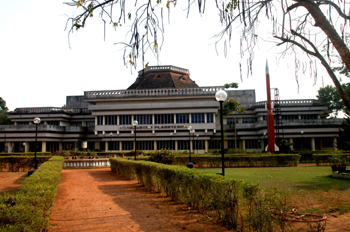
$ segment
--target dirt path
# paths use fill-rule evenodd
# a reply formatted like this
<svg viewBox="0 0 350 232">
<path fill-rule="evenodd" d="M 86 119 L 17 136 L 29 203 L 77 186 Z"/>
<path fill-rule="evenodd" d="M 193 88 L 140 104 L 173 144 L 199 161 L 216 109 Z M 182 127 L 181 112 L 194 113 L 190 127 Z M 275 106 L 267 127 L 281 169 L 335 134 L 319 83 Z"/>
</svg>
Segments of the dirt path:
<svg viewBox="0 0 350 232">
<path fill-rule="evenodd" d="M 6 192 L 10 193 L 13 192 L 18 191 L 22 182 L 27 176 L 27 172 L 0 172 L 0 194 L 4 194 Z"/>
<path fill-rule="evenodd" d="M 109 168 L 107 169 L 87 169 L 63 170 L 56 199 L 52 209 L 49 223 L 52 225 L 51 231 L 150 231 L 226 231 L 227 229 L 215 224 L 205 216 L 188 209 L 185 205 L 180 205 L 173 202 L 157 193 L 149 191 L 146 188 L 142 187 L 135 181 L 128 180 L 111 172 Z"/>
</svg>

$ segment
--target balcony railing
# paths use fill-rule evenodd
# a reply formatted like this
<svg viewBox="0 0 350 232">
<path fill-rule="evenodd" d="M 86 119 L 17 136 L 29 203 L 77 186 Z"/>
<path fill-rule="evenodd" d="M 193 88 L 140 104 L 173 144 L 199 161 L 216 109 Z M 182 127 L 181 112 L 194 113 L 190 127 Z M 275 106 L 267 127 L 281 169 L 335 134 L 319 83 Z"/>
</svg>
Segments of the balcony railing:
<svg viewBox="0 0 350 232">
<path fill-rule="evenodd" d="M 309 106 L 314 105 L 315 102 L 316 104 L 316 100 L 312 99 L 302 99 L 300 100 L 279 100 L 278 104 L 280 105 L 278 106 Z M 267 101 L 263 101 L 254 103 L 246 104 L 242 104 L 239 108 L 247 108 L 255 107 L 264 108 L 267 103 Z M 274 100 L 272 100 L 272 104 L 276 104 Z"/>
<path fill-rule="evenodd" d="M 175 96 L 198 95 L 213 95 L 214 99 L 215 94 L 218 90 L 225 89 L 221 86 L 216 86 L 214 87 L 209 87 L 187 88 L 173 88 L 151 89 L 144 89 L 120 90 L 98 91 L 84 91 L 85 99 L 110 98 L 136 97 L 159 96 Z"/>
<path fill-rule="evenodd" d="M 87 109 L 81 108 L 71 108 L 53 107 L 32 107 L 30 108 L 16 108 L 14 112 L 15 113 L 51 113 L 55 112 L 70 113 L 89 113 L 91 112 Z"/>
</svg>

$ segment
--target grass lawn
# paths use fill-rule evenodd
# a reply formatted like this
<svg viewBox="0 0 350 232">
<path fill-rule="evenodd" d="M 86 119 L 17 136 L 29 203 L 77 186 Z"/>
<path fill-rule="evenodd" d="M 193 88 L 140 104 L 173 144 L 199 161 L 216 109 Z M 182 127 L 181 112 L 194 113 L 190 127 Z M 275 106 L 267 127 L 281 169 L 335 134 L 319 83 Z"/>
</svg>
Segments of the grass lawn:
<svg viewBox="0 0 350 232">
<path fill-rule="evenodd" d="M 301 210 L 316 213 L 338 211 L 341 213 L 345 213 L 350 211 L 350 180 L 346 179 L 336 179 L 331 177 L 331 168 L 328 166 L 310 166 L 306 167 L 300 166 L 292 167 L 271 167 L 249 168 L 225 168 L 225 174 L 226 178 L 239 179 L 246 181 L 257 182 L 264 188 L 277 188 L 286 191 L 291 199 L 291 205 Z M 197 170 L 214 174 L 221 172 L 221 168 L 197 168 Z"/>
</svg>

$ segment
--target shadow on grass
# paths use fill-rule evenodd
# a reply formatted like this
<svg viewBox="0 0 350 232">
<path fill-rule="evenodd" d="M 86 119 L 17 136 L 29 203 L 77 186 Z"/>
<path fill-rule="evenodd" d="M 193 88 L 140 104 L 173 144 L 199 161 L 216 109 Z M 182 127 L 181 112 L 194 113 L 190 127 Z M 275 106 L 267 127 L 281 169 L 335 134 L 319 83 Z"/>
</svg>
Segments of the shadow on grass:
<svg viewBox="0 0 350 232">
<path fill-rule="evenodd" d="M 312 178 L 310 178 L 310 181 L 307 181 L 299 182 L 303 184 L 301 185 L 292 186 L 293 189 L 299 189 L 312 191 L 316 190 L 327 191 L 334 190 L 345 191 L 350 189 L 350 180 L 348 179 L 341 179 L 333 178 L 331 174 L 326 176 L 316 176 Z"/>
</svg>

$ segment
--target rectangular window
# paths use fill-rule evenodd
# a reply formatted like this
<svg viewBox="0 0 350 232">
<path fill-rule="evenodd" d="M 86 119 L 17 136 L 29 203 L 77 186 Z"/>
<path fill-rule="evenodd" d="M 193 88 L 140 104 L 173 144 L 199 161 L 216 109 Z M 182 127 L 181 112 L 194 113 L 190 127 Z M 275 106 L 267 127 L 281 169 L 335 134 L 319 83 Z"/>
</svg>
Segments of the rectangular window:
<svg viewBox="0 0 350 232">
<path fill-rule="evenodd" d="M 227 118 L 227 125 L 234 125 L 235 124 L 235 120 L 237 125 L 238 121 L 238 118 Z"/>
<path fill-rule="evenodd" d="M 103 116 L 97 116 L 97 125 L 103 125 Z"/>
<path fill-rule="evenodd" d="M 105 151 L 105 142 L 100 142 L 100 151 Z"/>
<path fill-rule="evenodd" d="M 242 123 L 255 123 L 256 122 L 256 118 L 242 118 Z"/>
<path fill-rule="evenodd" d="M 131 115 L 120 115 L 119 118 L 119 125 L 131 125 Z"/>
<path fill-rule="evenodd" d="M 322 147 L 327 148 L 332 148 L 333 146 L 333 138 L 322 138 Z"/>
<path fill-rule="evenodd" d="M 180 140 L 179 142 L 178 140 L 178 150 L 189 150 L 189 141 L 184 140 Z"/>
<path fill-rule="evenodd" d="M 133 150 L 133 141 L 122 141 L 122 150 Z"/>
<path fill-rule="evenodd" d="M 299 119 L 298 115 L 282 115 L 282 120 L 295 120 Z"/>
<path fill-rule="evenodd" d="M 195 114 L 191 114 L 191 123 L 205 123 L 205 116 L 204 118 L 205 114 L 203 113 L 193 113 Z"/>
<path fill-rule="evenodd" d="M 117 116 L 115 115 L 111 115 L 109 116 L 105 116 L 105 125 L 117 125 Z"/>
<path fill-rule="evenodd" d="M 143 150 L 154 151 L 154 142 L 152 141 L 136 141 L 137 146 L 137 150 Z"/>
<path fill-rule="evenodd" d="M 187 123 L 185 124 L 189 123 L 189 114 L 176 114 L 176 123 L 178 124 Z"/>
<path fill-rule="evenodd" d="M 259 140 L 245 140 L 245 149 L 259 149 L 261 148 L 261 144 L 260 144 Z"/>
<path fill-rule="evenodd" d="M 86 122 L 86 127 L 91 128 L 95 127 L 95 122 Z"/>
<path fill-rule="evenodd" d="M 235 145 L 235 140 L 228 140 L 228 149 L 235 149 L 236 148 Z M 239 147 L 239 142 L 240 141 L 236 140 L 237 147 Z"/>
<path fill-rule="evenodd" d="M 157 114 L 155 115 L 154 116 L 155 120 L 155 124 L 174 124 L 174 115 L 172 114 Z"/>
<path fill-rule="evenodd" d="M 194 151 L 199 150 L 204 150 L 205 148 L 205 141 L 203 140 L 195 140 L 194 139 L 193 144 Z"/>
<path fill-rule="evenodd" d="M 167 149 L 174 150 L 175 148 L 175 141 L 171 140 L 169 141 L 157 141 L 157 150 L 165 149 L 166 151 Z"/>
<path fill-rule="evenodd" d="M 220 147 L 220 140 L 213 140 L 209 141 L 209 149 L 212 149 L 210 150 L 215 149 L 220 149 L 221 145 Z"/>
<path fill-rule="evenodd" d="M 134 119 L 139 122 L 137 123 L 139 124 L 152 124 L 152 115 L 134 115 Z"/>
<path fill-rule="evenodd" d="M 312 120 L 317 119 L 317 115 L 301 115 L 301 119 L 308 120 Z"/>
<path fill-rule="evenodd" d="M 108 144 L 108 150 L 117 151 L 119 151 L 119 141 L 109 141 Z"/>
<path fill-rule="evenodd" d="M 213 123 L 214 121 L 214 114 L 212 113 L 207 113 L 207 123 Z"/>
<path fill-rule="evenodd" d="M 72 122 L 71 121 L 70 126 L 74 126 L 81 127 L 82 126 L 82 122 Z M 48 121 L 48 125 L 51 125 L 53 124 L 49 124 L 49 123 Z"/>
</svg>

